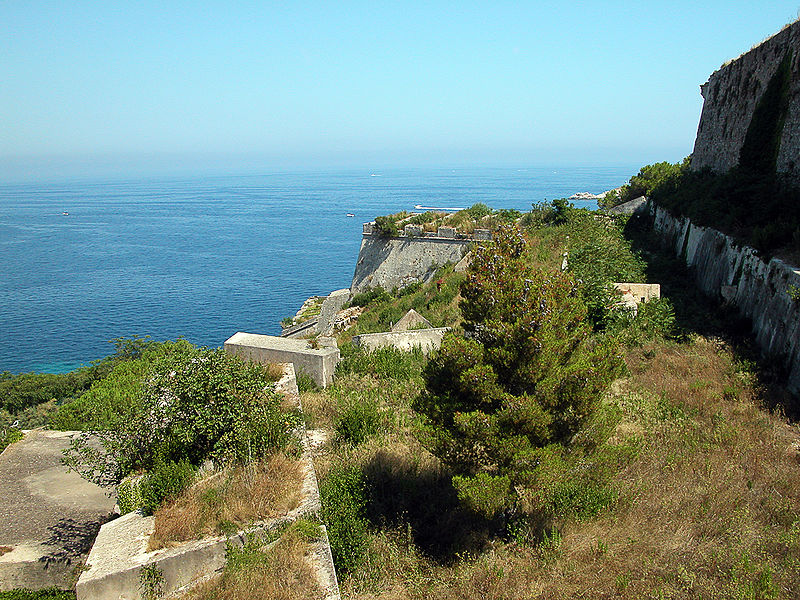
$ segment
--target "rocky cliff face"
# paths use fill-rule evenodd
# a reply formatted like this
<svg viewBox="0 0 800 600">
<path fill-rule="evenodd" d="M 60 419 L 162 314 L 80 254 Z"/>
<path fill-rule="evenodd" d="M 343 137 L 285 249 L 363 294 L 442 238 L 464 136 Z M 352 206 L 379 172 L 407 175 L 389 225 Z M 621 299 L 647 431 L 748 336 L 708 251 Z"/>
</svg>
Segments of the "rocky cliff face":
<svg viewBox="0 0 800 600">
<path fill-rule="evenodd" d="M 800 159 L 797 152 L 800 147 L 800 21 L 792 24 L 748 52 L 717 70 L 701 88 L 704 103 L 692 159 L 692 169 L 701 169 L 705 167 L 722 172 L 740 164 L 740 161 L 763 160 L 780 173 L 785 173 L 795 181 L 800 182 Z"/>
<path fill-rule="evenodd" d="M 674 217 L 662 208 L 652 207 L 655 229 L 690 268 L 699 287 L 707 294 L 722 298 L 736 306 L 742 315 L 751 319 L 756 342 L 765 354 L 780 362 L 789 372 L 788 388 L 795 393 L 800 393 L 800 301 L 795 301 L 790 293 L 794 289 L 800 290 L 800 271 L 778 259 L 772 259 L 767 262 L 758 257 L 752 248 L 738 245 L 729 237 L 716 230 L 693 225 L 688 219 Z"/>
</svg>

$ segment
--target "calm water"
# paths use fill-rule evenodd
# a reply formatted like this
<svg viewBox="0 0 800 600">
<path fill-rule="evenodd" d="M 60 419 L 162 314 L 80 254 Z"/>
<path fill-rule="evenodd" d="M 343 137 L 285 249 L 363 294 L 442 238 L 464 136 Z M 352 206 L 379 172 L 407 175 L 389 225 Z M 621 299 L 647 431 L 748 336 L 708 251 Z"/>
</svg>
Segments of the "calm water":
<svg viewBox="0 0 800 600">
<path fill-rule="evenodd" d="M 306 297 L 350 286 L 360 243 L 362 223 L 382 214 L 412 208 L 416 203 L 431 206 L 468 206 L 481 201 L 495 208 L 529 209 L 532 203 L 585 191 L 597 193 L 620 185 L 637 169 L 630 165 L 611 168 L 439 169 L 367 172 L 352 171 L 102 182 L 94 181 L 0 186 L 0 370 L 62 372 L 109 354 L 114 349 L 107 341 L 120 336 L 149 335 L 159 340 L 183 337 L 196 344 L 219 347 L 236 330 L 278 335 L 280 319 L 295 312 Z"/>
</svg>

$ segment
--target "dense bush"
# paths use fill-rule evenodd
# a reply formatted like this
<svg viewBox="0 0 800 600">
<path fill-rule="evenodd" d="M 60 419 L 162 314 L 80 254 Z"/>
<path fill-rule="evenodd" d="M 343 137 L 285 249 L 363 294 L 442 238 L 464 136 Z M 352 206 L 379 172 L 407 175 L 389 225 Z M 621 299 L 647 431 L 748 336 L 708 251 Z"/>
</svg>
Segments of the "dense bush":
<svg viewBox="0 0 800 600">
<path fill-rule="evenodd" d="M 371 436 L 382 430 L 385 418 L 376 402 L 370 398 L 358 397 L 351 397 L 339 410 L 334 422 L 334 428 L 338 440 L 356 445 L 361 443 Z"/>
<path fill-rule="evenodd" d="M 637 175 L 632 176 L 629 183 L 622 186 L 619 190 L 607 193 L 597 204 L 602 208 L 609 208 L 624 203 L 642 196 L 650 197 L 654 189 L 658 188 L 688 170 L 690 163 L 690 157 L 686 157 L 682 162 L 673 164 L 665 161 L 642 167 Z"/>
<path fill-rule="evenodd" d="M 183 339 L 173 342 L 150 343 L 135 353 L 125 352 L 126 359 L 118 361 L 106 376 L 94 382 L 91 388 L 78 398 L 63 404 L 50 418 L 50 428 L 62 430 L 99 430 L 113 428 L 117 422 L 130 418 L 131 412 L 137 410 L 143 391 L 145 381 L 157 363 L 171 354 L 189 352 L 193 349 L 192 345 Z"/>
<path fill-rule="evenodd" d="M 79 395 L 96 381 L 106 376 L 116 365 L 139 357 L 144 350 L 156 344 L 147 338 L 118 338 L 111 341 L 115 347 L 115 353 L 101 360 L 95 361 L 89 365 L 64 374 L 36 373 L 25 373 L 14 375 L 7 371 L 0 373 L 0 407 L 10 413 L 15 414 L 28 407 L 34 406 L 54 399 L 59 403 L 67 401 Z"/>
<path fill-rule="evenodd" d="M 164 500 L 175 497 L 195 480 L 195 469 L 187 460 L 183 459 L 176 462 L 160 460 L 154 464 L 150 471 L 143 476 L 138 486 L 143 508 L 147 514 L 153 514 Z"/>
<path fill-rule="evenodd" d="M 538 449 L 554 444 L 566 445 L 596 413 L 602 393 L 622 368 L 622 360 L 610 342 L 593 339 L 586 308 L 578 293 L 576 284 L 568 274 L 531 269 L 526 256 L 527 245 L 520 232 L 511 226 L 498 231 L 494 242 L 477 248 L 462 291 L 465 336 L 451 333 L 445 336 L 440 352 L 430 360 L 424 372 L 426 391 L 415 403 L 415 408 L 426 418 L 423 434 L 426 443 L 460 478 L 457 486 L 463 497 L 480 489 L 507 490 L 500 502 L 489 502 L 484 498 L 473 498 L 475 506 L 497 506 L 512 501 L 518 485 L 527 485 L 535 475 Z M 483 485 L 472 485 L 469 480 L 480 476 Z M 510 477 L 511 486 L 504 485 L 504 477 Z"/>
<path fill-rule="evenodd" d="M 348 305 L 353 306 L 366 306 L 371 303 L 376 302 L 391 300 L 392 296 L 381 287 L 377 286 L 366 291 L 355 294 Z"/>
<path fill-rule="evenodd" d="M 0 453 L 9 445 L 23 438 L 23 435 L 19 428 L 13 427 L 9 427 L 0 429 Z"/>
<path fill-rule="evenodd" d="M 90 479 L 100 482 L 117 482 L 128 473 L 152 469 L 156 464 L 185 460 L 196 466 L 208 458 L 218 463 L 239 462 L 262 456 L 289 443 L 291 430 L 298 423 L 299 415 L 285 413 L 280 407 L 281 397 L 274 390 L 268 370 L 264 367 L 228 354 L 220 349 L 212 350 L 183 347 L 154 361 L 136 399 L 126 413 L 126 418 L 112 421 L 108 427 L 95 433 L 104 448 L 98 449 L 89 444 L 89 435 L 84 435 L 75 441 L 67 457 L 68 463 Z"/>
<path fill-rule="evenodd" d="M 800 251 L 800 189 L 787 183 L 774 175 L 740 169 L 734 169 L 724 174 L 716 174 L 709 171 L 686 171 L 664 182 L 652 192 L 651 197 L 654 202 L 676 214 L 688 217 L 697 225 L 714 227 L 769 255 L 780 249 L 787 248 L 795 252 Z"/>
<path fill-rule="evenodd" d="M 320 487 L 321 507 L 321 518 L 326 526 L 332 553 L 337 573 L 346 574 L 354 571 L 363 562 L 367 549 L 367 534 L 368 522 L 365 516 L 366 505 L 365 484 L 362 473 L 353 465 L 341 465 L 332 469 L 322 481 Z"/>
</svg>

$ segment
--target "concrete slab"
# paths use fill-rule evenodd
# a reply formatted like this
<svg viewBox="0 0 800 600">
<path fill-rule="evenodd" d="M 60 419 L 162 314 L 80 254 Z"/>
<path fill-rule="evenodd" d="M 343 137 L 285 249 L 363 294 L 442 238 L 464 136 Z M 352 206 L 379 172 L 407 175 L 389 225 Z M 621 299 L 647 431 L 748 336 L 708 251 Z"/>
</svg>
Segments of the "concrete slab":
<svg viewBox="0 0 800 600">
<path fill-rule="evenodd" d="M 0 555 L 0 591 L 20 587 L 38 589 L 53 586 L 65 589 L 70 588 L 85 557 L 88 553 L 101 525 L 108 520 L 113 510 L 115 500 L 107 495 L 107 490 L 83 480 L 77 473 L 70 473 L 61 463 L 62 451 L 78 433 L 38 430 L 25 432 L 24 439 L 8 447 L 0 456 L 0 487 L 3 491 L 3 500 L 0 504 L 0 546 L 9 546 L 13 550 Z"/>
</svg>

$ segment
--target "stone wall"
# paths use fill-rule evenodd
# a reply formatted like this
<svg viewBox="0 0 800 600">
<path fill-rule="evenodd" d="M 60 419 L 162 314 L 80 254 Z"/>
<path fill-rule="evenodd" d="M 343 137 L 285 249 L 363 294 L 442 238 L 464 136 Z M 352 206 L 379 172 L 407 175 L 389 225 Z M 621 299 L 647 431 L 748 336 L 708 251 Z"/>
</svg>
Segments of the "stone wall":
<svg viewBox="0 0 800 600">
<path fill-rule="evenodd" d="M 800 304 L 790 296 L 790 290 L 800 289 L 800 271 L 778 259 L 762 260 L 751 247 L 737 245 L 730 237 L 716 230 L 693 225 L 688 219 L 675 217 L 661 207 L 652 207 L 655 230 L 670 247 L 688 266 L 697 284 L 706 294 L 723 299 L 735 306 L 742 315 L 751 319 L 756 342 L 764 354 L 781 363 L 789 373 L 788 388 L 795 393 L 800 393 Z"/>
<path fill-rule="evenodd" d="M 356 294 L 375 287 L 381 287 L 389 291 L 395 288 L 401 288 L 416 281 L 426 282 L 431 281 L 438 267 L 448 263 L 456 264 L 462 259 L 472 241 L 467 239 L 431 237 L 407 237 L 387 238 L 367 232 L 366 225 L 351 286 L 351 293 Z"/>
<path fill-rule="evenodd" d="M 800 183 L 800 164 L 797 164 L 800 144 L 800 20 L 788 26 L 770 38 L 713 73 L 701 89 L 704 103 L 693 154 L 692 168 L 697 170 L 708 167 L 721 173 L 739 164 L 742 147 L 756 145 L 749 152 L 763 153 L 761 146 L 778 143 L 775 170 Z M 779 95 L 785 103 L 779 114 L 767 114 L 778 109 L 766 92 L 772 81 L 774 93 Z M 788 77 L 788 89 L 780 93 L 775 88 L 781 76 Z M 777 129 L 777 139 L 767 131 L 770 118 L 778 119 L 772 123 Z M 760 131 L 751 131 L 748 142 L 748 133 L 751 127 Z M 765 139 L 760 141 L 755 138 L 763 134 Z M 759 116 L 753 121 L 758 106 Z"/>
</svg>

